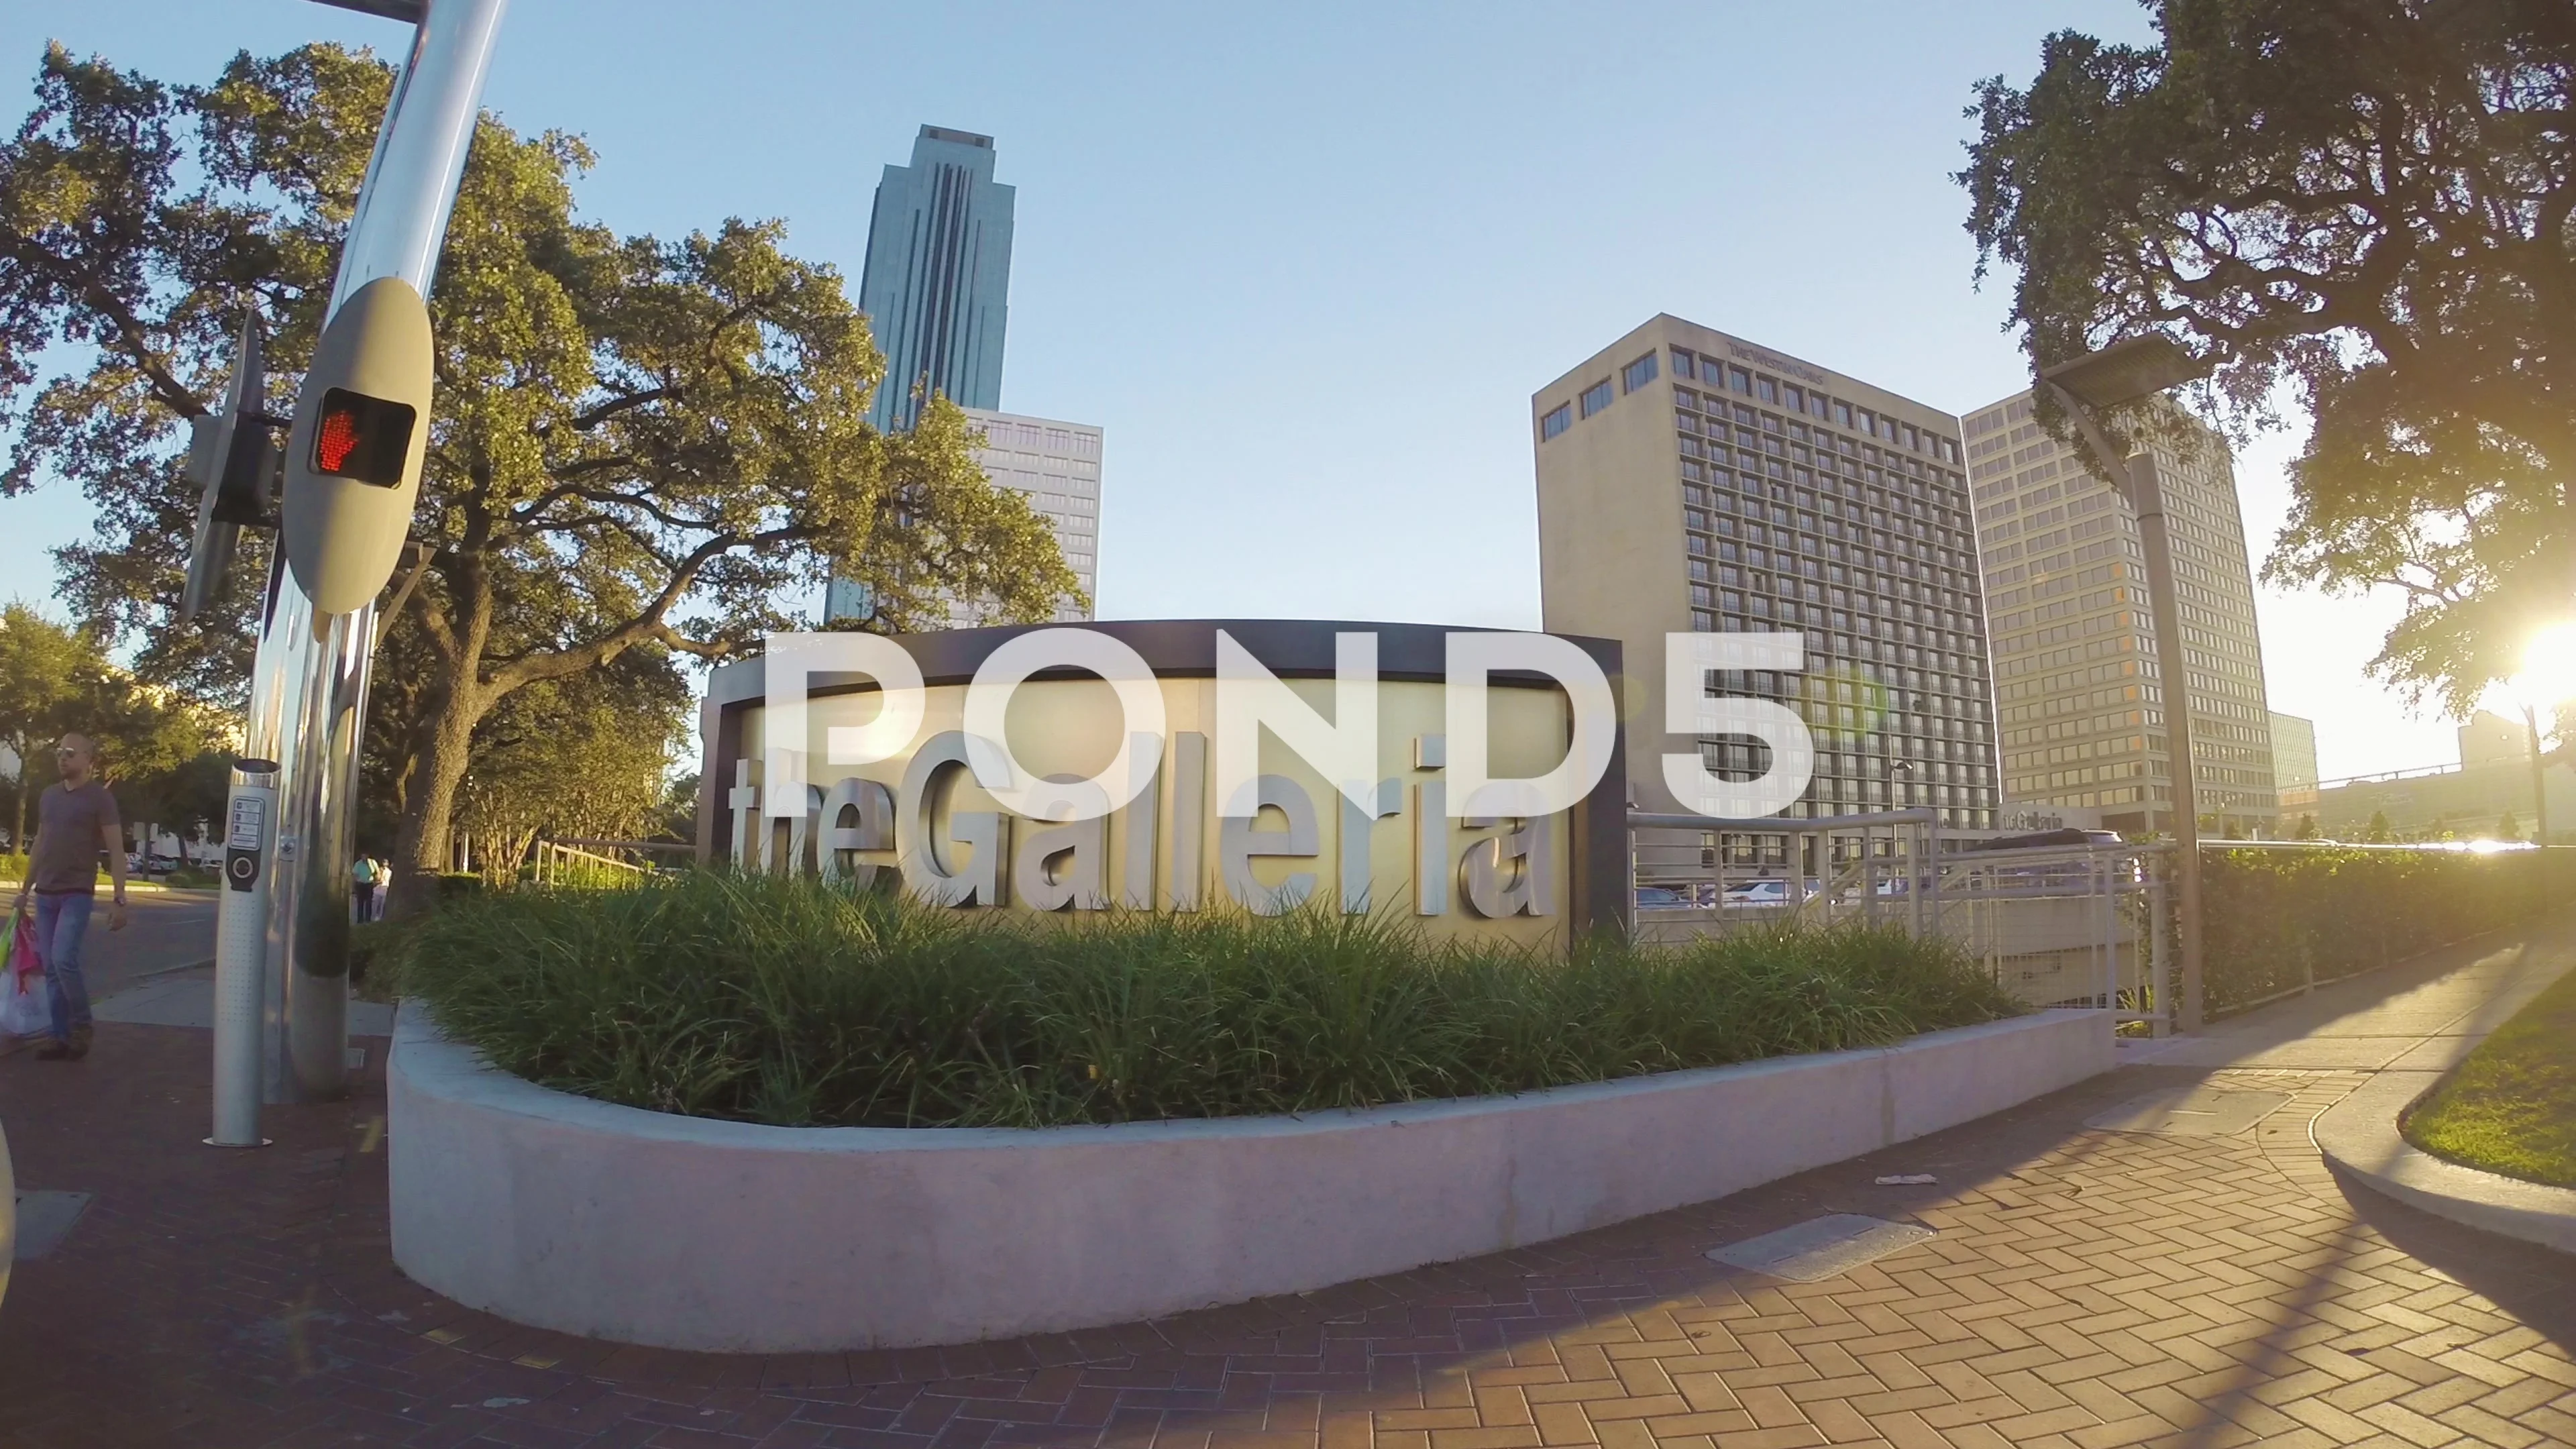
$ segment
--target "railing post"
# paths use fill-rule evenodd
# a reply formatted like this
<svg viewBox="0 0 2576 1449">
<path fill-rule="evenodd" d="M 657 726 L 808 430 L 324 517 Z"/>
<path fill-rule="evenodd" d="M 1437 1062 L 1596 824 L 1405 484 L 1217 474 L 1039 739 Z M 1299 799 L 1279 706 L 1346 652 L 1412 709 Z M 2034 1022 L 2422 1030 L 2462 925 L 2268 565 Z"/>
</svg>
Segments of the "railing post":
<svg viewBox="0 0 2576 1449">
<path fill-rule="evenodd" d="M 2162 873 L 2149 871 L 2150 890 L 2149 909 L 2155 1007 L 2154 1035 L 2160 1037 L 2172 1035 L 2178 1025 L 2171 986 L 2175 966 L 2171 926 L 2167 910 L 2166 878 Z"/>
</svg>

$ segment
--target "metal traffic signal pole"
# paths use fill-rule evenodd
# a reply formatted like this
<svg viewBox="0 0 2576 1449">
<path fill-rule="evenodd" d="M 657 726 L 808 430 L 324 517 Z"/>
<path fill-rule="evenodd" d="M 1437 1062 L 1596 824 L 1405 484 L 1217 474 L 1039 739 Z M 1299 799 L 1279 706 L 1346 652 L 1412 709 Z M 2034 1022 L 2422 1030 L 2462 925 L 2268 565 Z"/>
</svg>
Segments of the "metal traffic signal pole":
<svg viewBox="0 0 2576 1449">
<path fill-rule="evenodd" d="M 2107 477 L 2130 503 L 2140 529 L 2152 618 L 2156 629 L 2161 698 L 2169 761 L 2169 817 L 2176 847 L 2178 951 L 2181 980 L 2177 1030 L 2196 1033 L 2204 1022 L 2204 990 L 2201 868 L 2187 666 L 2167 515 L 2158 468 L 2150 450 L 2123 456 L 2112 444 L 2096 411 L 2140 399 L 2200 376 L 2205 369 L 2169 339 L 2151 333 L 2044 370 L 2041 381 L 2080 428 Z"/>
<path fill-rule="evenodd" d="M 320 343 L 300 395 L 288 444 L 278 546 L 271 565 L 244 734 L 244 765 L 273 764 L 260 780 L 237 773 L 231 823 L 248 860 L 228 863 L 227 909 L 252 910 L 265 882 L 264 931 L 221 931 L 222 943 L 262 941 L 258 962 L 243 943 L 218 955 L 218 1001 L 261 1003 L 258 1023 L 231 1020 L 231 1049 L 219 1035 L 215 1142 L 256 1146 L 256 1111 L 242 1100 L 251 1089 L 266 1101 L 326 1099 L 344 1093 L 352 814 L 376 621 L 374 598 L 388 578 L 409 526 L 428 427 L 430 348 L 425 302 L 478 116 L 481 91 L 506 0 L 323 0 L 416 25 L 352 217 Z M 275 783 L 268 829 L 246 824 L 240 801 Z M 259 1048 L 245 1049 L 243 1036 L 257 1028 Z"/>
</svg>

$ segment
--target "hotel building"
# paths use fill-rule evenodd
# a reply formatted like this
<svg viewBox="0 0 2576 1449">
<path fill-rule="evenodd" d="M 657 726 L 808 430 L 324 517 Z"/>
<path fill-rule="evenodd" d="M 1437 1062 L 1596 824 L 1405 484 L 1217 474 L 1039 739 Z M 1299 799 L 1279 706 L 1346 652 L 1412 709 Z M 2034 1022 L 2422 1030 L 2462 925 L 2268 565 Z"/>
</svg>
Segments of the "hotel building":
<svg viewBox="0 0 2576 1449">
<path fill-rule="evenodd" d="M 1086 602 L 1080 607 L 1060 604 L 1055 623 L 1088 622 L 1095 612 L 1103 430 L 1096 426 L 968 407 L 969 425 L 981 430 L 983 440 L 975 457 L 994 486 L 1018 490 L 1049 524 L 1067 564 L 1078 577 Z M 835 578 L 826 587 L 826 617 L 841 618 L 859 615 L 867 607 L 865 590 Z M 988 610 L 970 601 L 952 601 L 947 628 L 966 628 L 994 622 Z"/>
<path fill-rule="evenodd" d="M 2314 723 L 2310 719 L 2274 711 L 2270 716 L 2275 782 L 2282 824 L 2294 826 L 2301 816 L 2314 816 L 2319 804 L 2319 775 Z"/>
<path fill-rule="evenodd" d="M 2132 831 L 2166 828 L 2171 796 L 2163 717 L 2165 701 L 2136 516 L 2124 497 L 2035 422 L 2027 391 L 1968 414 L 1965 432 L 1993 653 L 2006 802 L 2098 808 L 2107 828 Z M 2150 442 L 2167 507 L 2187 660 L 2200 815 L 2207 835 L 2275 836 L 2280 808 L 2249 561 L 2229 452 L 2222 437 L 2176 409 L 2178 435 Z"/>
<path fill-rule="evenodd" d="M 976 456 L 994 485 L 1017 489 L 1050 524 L 1066 562 L 1079 579 L 1086 602 L 1081 608 L 1063 604 L 1055 617 L 1060 624 L 1092 620 L 1097 586 L 1098 521 L 1103 430 L 1096 426 L 968 408 L 969 421 L 983 430 L 984 444 Z M 953 610 L 951 627 L 971 627 L 988 621 L 969 609 Z"/>
<path fill-rule="evenodd" d="M 1659 745 L 1667 633 L 1794 630 L 1806 635 L 1802 671 L 1740 671 L 1713 681 L 1716 692 L 1769 698 L 1798 709 L 1814 731 L 1818 763 L 1809 792 L 1786 813 L 1798 819 L 1929 805 L 1953 828 L 1992 828 L 1999 799 L 1983 608 L 1958 421 L 1942 411 L 1691 322 L 1660 314 L 1532 395 L 1545 628 L 1620 639 L 1626 651 L 1630 797 L 1640 809 L 1678 809 L 1661 778 Z M 1746 779 L 1767 769 L 1767 750 L 1749 739 L 1711 738 L 1697 742 L 1712 771 Z"/>
</svg>

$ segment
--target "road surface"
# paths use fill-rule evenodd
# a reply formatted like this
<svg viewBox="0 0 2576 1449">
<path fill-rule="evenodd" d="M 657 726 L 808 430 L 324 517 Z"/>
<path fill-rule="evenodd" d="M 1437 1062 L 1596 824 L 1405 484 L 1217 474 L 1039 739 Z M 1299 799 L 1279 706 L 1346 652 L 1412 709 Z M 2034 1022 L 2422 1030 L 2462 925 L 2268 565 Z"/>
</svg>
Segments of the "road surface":
<svg viewBox="0 0 2576 1449">
<path fill-rule="evenodd" d="M 109 931 L 105 898 L 101 899 L 85 942 L 83 955 L 85 983 L 93 1002 L 105 1000 L 138 980 L 171 969 L 213 960 L 217 896 L 211 891 L 135 892 L 129 896 L 129 920 L 124 932 Z"/>
</svg>

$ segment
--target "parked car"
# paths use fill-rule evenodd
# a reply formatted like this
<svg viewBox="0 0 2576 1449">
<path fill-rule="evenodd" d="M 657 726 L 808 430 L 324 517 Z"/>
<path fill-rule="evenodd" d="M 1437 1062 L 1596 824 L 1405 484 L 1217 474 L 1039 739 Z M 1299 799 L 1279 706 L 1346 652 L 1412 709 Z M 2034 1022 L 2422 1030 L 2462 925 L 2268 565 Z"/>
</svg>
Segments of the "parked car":
<svg viewBox="0 0 2576 1449">
<path fill-rule="evenodd" d="M 1680 909 L 1689 907 L 1692 903 L 1681 889 L 1666 886 L 1640 885 L 1635 888 L 1635 906 L 1640 909 Z"/>
<path fill-rule="evenodd" d="M 1795 904 L 1790 895 L 1790 883 L 1782 879 L 1761 879 L 1732 882 L 1725 887 L 1724 902 L 1728 907 L 1782 907 Z M 1810 877 L 1806 882 L 1806 895 L 1812 898 L 1822 893 L 1822 882 Z"/>
</svg>

